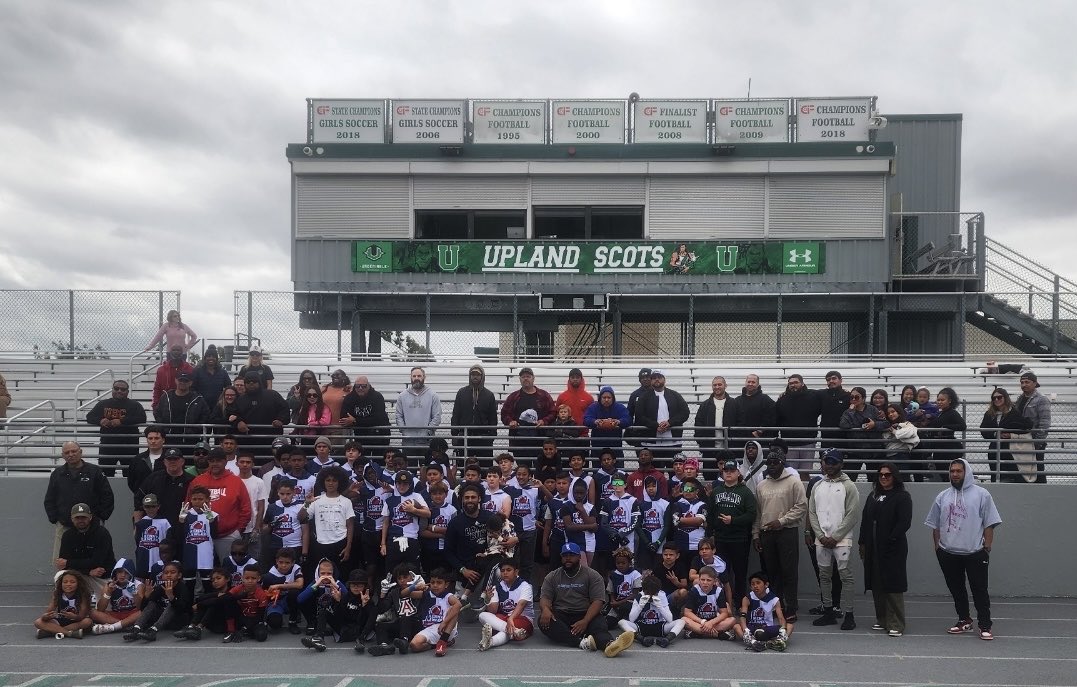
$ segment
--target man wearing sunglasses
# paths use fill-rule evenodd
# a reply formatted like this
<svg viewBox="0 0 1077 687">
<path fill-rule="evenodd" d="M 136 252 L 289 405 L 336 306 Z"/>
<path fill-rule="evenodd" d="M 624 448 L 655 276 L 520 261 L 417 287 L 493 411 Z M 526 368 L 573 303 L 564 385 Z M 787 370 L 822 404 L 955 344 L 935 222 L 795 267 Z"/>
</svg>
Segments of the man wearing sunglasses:
<svg viewBox="0 0 1077 687">
<path fill-rule="evenodd" d="M 98 402 L 86 417 L 86 423 L 100 428 L 100 437 L 98 465 L 102 467 L 105 475 L 112 478 L 115 471 L 104 466 L 127 465 L 137 455 L 139 446 L 139 426 L 145 423 L 147 419 L 145 411 L 141 404 L 129 398 L 129 383 L 123 380 L 113 382 L 111 396 Z"/>
</svg>

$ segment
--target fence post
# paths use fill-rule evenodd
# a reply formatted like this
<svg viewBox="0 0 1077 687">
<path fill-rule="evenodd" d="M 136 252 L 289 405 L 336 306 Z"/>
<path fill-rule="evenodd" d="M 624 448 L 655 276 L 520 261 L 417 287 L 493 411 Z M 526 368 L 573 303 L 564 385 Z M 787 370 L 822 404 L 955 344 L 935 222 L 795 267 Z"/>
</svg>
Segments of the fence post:
<svg viewBox="0 0 1077 687">
<path fill-rule="evenodd" d="M 74 358 L 75 348 L 75 317 L 74 313 L 75 309 L 74 300 L 74 291 L 69 289 L 69 351 L 72 358 Z"/>
<path fill-rule="evenodd" d="M 246 330 L 248 351 L 253 341 L 253 291 L 247 291 L 247 325 Z"/>
<path fill-rule="evenodd" d="M 869 360 L 874 360 L 876 347 L 875 344 L 875 296 L 872 292 L 869 296 L 868 311 L 867 315 L 868 319 L 867 345 L 868 345 Z"/>
<path fill-rule="evenodd" d="M 431 351 L 431 294 L 427 292 L 425 300 L 425 345 L 427 352 Z"/>
<path fill-rule="evenodd" d="M 516 362 L 519 349 L 519 327 L 518 304 L 518 296 L 514 294 L 512 304 L 513 331 L 512 344 L 512 362 Z"/>
<path fill-rule="evenodd" d="M 1060 297 L 1060 276 L 1056 273 L 1054 276 L 1054 287 L 1052 297 L 1052 321 L 1051 344 L 1052 350 L 1057 357 L 1058 353 L 1059 319 Z"/>
<path fill-rule="evenodd" d="M 695 356 L 695 323 L 694 300 L 694 295 L 689 295 L 689 306 L 688 319 L 686 331 L 686 340 L 683 352 L 688 359 Z"/>
<path fill-rule="evenodd" d="M 777 296 L 776 309 L 776 361 L 781 363 L 782 352 L 783 314 L 783 294 L 779 292 Z"/>
<path fill-rule="evenodd" d="M 160 290 L 158 292 L 158 317 L 157 321 L 159 326 L 165 322 L 164 307 L 164 292 Z"/>
<path fill-rule="evenodd" d="M 342 294 L 338 293 L 337 296 L 337 361 L 342 362 L 342 327 L 343 323 L 342 316 Z"/>
</svg>

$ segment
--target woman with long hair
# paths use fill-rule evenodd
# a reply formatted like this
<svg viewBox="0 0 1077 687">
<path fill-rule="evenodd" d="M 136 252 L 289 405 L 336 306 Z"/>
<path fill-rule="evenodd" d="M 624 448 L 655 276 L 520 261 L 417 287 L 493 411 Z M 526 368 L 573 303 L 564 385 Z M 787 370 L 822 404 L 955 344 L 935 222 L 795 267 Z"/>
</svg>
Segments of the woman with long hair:
<svg viewBox="0 0 1077 687">
<path fill-rule="evenodd" d="M 948 471 L 951 461 L 965 457 L 963 441 L 956 436 L 959 432 L 963 433 L 967 429 L 965 421 L 959 410 L 960 400 L 955 390 L 950 387 L 944 387 L 937 392 L 936 399 L 938 414 L 927 425 L 926 432 L 933 440 L 931 444 L 932 452 L 931 459 L 933 466 L 928 466 L 935 471 L 941 481 L 948 481 Z M 922 437 L 926 431 L 921 431 Z"/>
<path fill-rule="evenodd" d="M 300 374 L 299 378 L 296 384 L 291 387 L 286 398 L 293 419 L 293 423 L 299 424 L 297 420 L 297 414 L 304 401 L 306 389 L 313 387 L 318 387 L 317 376 L 312 370 L 304 369 Z"/>
<path fill-rule="evenodd" d="M 233 386 L 227 386 L 221 393 L 216 404 L 213 407 L 211 413 L 211 423 L 216 426 L 222 428 L 229 428 L 221 431 L 227 433 L 231 433 L 235 431 L 236 425 L 241 418 L 239 417 L 236 403 L 239 396 L 239 391 Z"/>
<path fill-rule="evenodd" d="M 1010 482 L 1022 482 L 1011 453 L 1009 440 L 1014 432 L 1029 432 L 1032 424 L 1017 409 L 1006 390 L 997 386 L 991 393 L 990 402 L 980 426 L 982 436 L 991 442 L 988 453 L 988 460 L 991 472 L 989 481 Z"/>
<path fill-rule="evenodd" d="M 258 375 L 261 382 L 262 389 L 270 391 L 273 387 L 273 382 L 274 376 L 270 366 L 263 364 L 263 352 L 260 346 L 253 346 L 249 349 L 247 364 L 242 367 L 237 374 L 237 378 L 244 378 L 247 372 L 254 372 Z"/>
<path fill-rule="evenodd" d="M 147 346 L 142 352 L 146 352 L 163 342 L 166 351 L 177 345 L 182 347 L 185 352 L 190 350 L 199 339 L 195 332 L 188 326 L 182 322 L 179 310 L 170 310 L 167 314 L 166 319 Z"/>
<path fill-rule="evenodd" d="M 859 553 L 864 565 L 865 588 L 871 591 L 874 601 L 876 620 L 872 629 L 887 632 L 890 637 L 902 637 L 905 627 L 905 618 L 903 594 L 908 590 L 907 571 L 908 545 L 906 532 L 911 528 L 913 506 L 911 496 L 905 489 L 899 468 L 890 461 L 881 464 L 874 476 L 875 484 L 865 503 L 862 517 L 859 540 Z"/>
<path fill-rule="evenodd" d="M 299 408 L 295 424 L 297 425 L 294 433 L 312 437 L 324 434 L 327 427 L 331 425 L 332 421 L 330 409 L 324 402 L 320 388 L 316 385 L 305 390 L 302 403 Z"/>
<path fill-rule="evenodd" d="M 839 422 L 839 427 L 846 432 L 846 436 L 849 440 L 844 446 L 843 451 L 846 455 L 845 471 L 855 483 L 860 464 L 865 463 L 868 479 L 870 479 L 878 457 L 877 451 L 882 447 L 882 432 L 890 426 L 887 421 L 876 407 L 867 403 L 867 391 L 860 386 L 850 389 L 850 406 L 843 414 Z"/>
<path fill-rule="evenodd" d="M 891 426 L 883 432 L 883 437 L 886 442 L 886 460 L 893 462 L 907 470 L 912 469 L 912 451 L 919 443 L 917 428 L 909 421 L 899 403 L 889 403 L 885 410 L 887 420 Z"/>
</svg>

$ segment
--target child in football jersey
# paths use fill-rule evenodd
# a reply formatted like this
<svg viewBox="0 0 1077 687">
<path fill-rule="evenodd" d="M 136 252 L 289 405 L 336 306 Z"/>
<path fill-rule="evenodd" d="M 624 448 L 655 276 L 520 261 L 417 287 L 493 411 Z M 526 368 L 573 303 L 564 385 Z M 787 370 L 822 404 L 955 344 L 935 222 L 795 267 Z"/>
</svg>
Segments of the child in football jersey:
<svg viewBox="0 0 1077 687">
<path fill-rule="evenodd" d="M 683 631 L 685 624 L 684 618 L 675 620 L 666 598 L 661 589 L 661 582 L 651 574 L 642 580 L 641 593 L 633 603 L 627 620 L 635 626 L 636 640 L 647 647 L 656 645 L 663 648 L 670 646 Z"/>
<path fill-rule="evenodd" d="M 409 648 L 411 652 L 421 652 L 434 647 L 436 657 L 445 657 L 447 649 L 455 644 L 458 633 L 457 620 L 462 604 L 452 591 L 451 574 L 444 568 L 431 571 L 429 585 L 419 600 L 419 616 L 422 629 L 417 632 L 411 640 Z"/>
<path fill-rule="evenodd" d="M 561 517 L 561 510 L 565 505 L 570 503 L 569 487 L 571 478 L 567 472 L 560 472 L 555 479 L 555 494 L 547 501 L 545 517 L 546 526 L 544 535 L 543 554 L 548 560 L 552 560 L 550 556 L 550 551 L 559 551 L 566 541 L 565 536 L 564 523 Z"/>
<path fill-rule="evenodd" d="M 387 491 L 382 480 L 382 470 L 377 463 L 371 462 L 364 468 L 364 480 L 359 486 L 359 500 L 362 505 L 362 518 L 359 536 L 363 558 L 366 565 L 367 580 L 379 580 L 385 573 L 384 559 L 380 553 L 381 533 L 383 524 L 382 513 L 385 499 L 392 494 L 391 483 Z"/>
<path fill-rule="evenodd" d="M 82 639 L 84 630 L 92 628 L 91 609 L 92 594 L 89 581 L 79 572 L 72 570 L 65 570 L 56 579 L 52 597 L 45 613 L 34 621 L 38 640 L 49 637 Z"/>
<path fill-rule="evenodd" d="M 499 467 L 493 466 L 486 470 L 485 494 L 481 505 L 481 509 L 508 517 L 511 512 L 511 497 L 502 488 L 502 475 Z"/>
<path fill-rule="evenodd" d="M 382 582 L 379 610 L 385 609 L 377 618 L 375 625 L 375 633 L 378 643 L 367 648 L 369 655 L 377 657 L 394 653 L 407 654 L 410 648 L 411 640 L 421 628 L 418 603 L 426 591 L 427 586 L 423 578 L 415 573 L 410 562 L 404 562 L 397 565 L 390 574 L 392 582 L 388 579 Z"/>
<path fill-rule="evenodd" d="M 296 563 L 294 550 L 281 548 L 277 553 L 275 564 L 261 580 L 262 584 L 269 596 L 270 603 L 266 613 L 266 620 L 269 627 L 276 630 L 283 626 L 284 615 L 288 614 L 288 629 L 291 634 L 299 635 L 298 620 L 299 616 L 298 595 L 305 585 L 302 571 Z"/>
<path fill-rule="evenodd" d="M 209 507 L 210 495 L 209 489 L 204 486 L 196 486 L 191 489 L 188 503 L 183 504 L 178 517 L 183 547 L 183 564 L 184 580 L 188 587 L 188 596 L 193 597 L 196 581 L 201 580 L 203 592 L 210 590 L 209 574 L 214 566 L 214 550 L 213 541 L 217 535 L 217 514 Z"/>
<path fill-rule="evenodd" d="M 627 620 L 637 594 L 641 587 L 643 575 L 632 567 L 633 557 L 631 552 L 626 546 L 613 551 L 614 570 L 610 572 L 607 587 L 607 591 L 609 598 L 609 610 L 607 616 L 607 623 L 610 630 L 617 628 L 623 631 L 634 631 L 634 625 Z"/>
<path fill-rule="evenodd" d="M 150 589 L 162 581 L 161 574 L 166 563 L 176 561 L 175 552 L 175 547 L 171 538 L 161 541 L 158 548 L 160 560 L 150 566 L 148 573 L 142 581 L 145 586 Z"/>
<path fill-rule="evenodd" d="M 601 504 L 602 502 L 611 498 L 613 494 L 612 484 L 611 483 L 614 476 L 618 471 L 616 465 L 616 455 L 612 449 L 608 448 L 601 449 L 598 460 L 601 467 L 593 473 L 593 477 L 596 487 L 597 503 Z"/>
<path fill-rule="evenodd" d="M 218 634 L 227 634 L 234 631 L 234 623 L 231 619 L 231 605 L 233 601 L 228 590 L 235 585 L 231 585 L 231 575 L 223 567 L 213 568 L 210 577 L 211 590 L 194 597 L 191 623 L 172 634 L 178 639 L 201 640 L 203 630 L 207 629 Z M 242 584 L 242 570 L 239 577 Z"/>
<path fill-rule="evenodd" d="M 493 647 L 503 645 L 510 641 L 523 641 L 532 635 L 534 630 L 534 605 L 532 585 L 521 576 L 519 566 L 515 559 L 509 558 L 500 563 L 500 580 L 496 586 L 488 588 L 484 596 L 488 601 L 486 609 L 480 613 L 478 618 L 481 625 L 481 637 L 478 647 L 479 651 L 485 651 Z"/>
<path fill-rule="evenodd" d="M 669 498 L 671 502 L 675 502 L 680 496 L 680 488 L 685 478 L 684 473 L 684 465 L 687 459 L 685 453 L 678 453 L 673 456 L 671 463 L 671 473 L 668 480 L 669 494 Z"/>
<path fill-rule="evenodd" d="M 420 520 L 420 560 L 424 571 L 446 566 L 446 561 L 444 553 L 445 543 L 445 535 L 449 523 L 457 512 L 457 508 L 448 502 L 448 486 L 442 481 L 429 485 L 427 493 L 429 500 L 430 517 Z"/>
<path fill-rule="evenodd" d="M 141 612 L 122 637 L 125 642 L 140 640 L 148 642 L 156 641 L 158 631 L 175 626 L 182 627 L 187 624 L 191 605 L 191 595 L 187 586 L 184 582 L 180 563 L 174 562 L 165 563 L 161 573 L 162 581 L 153 587 L 145 596 L 145 602 Z"/>
<path fill-rule="evenodd" d="M 294 500 L 296 481 L 286 478 L 278 481 L 277 488 L 278 500 L 269 504 L 266 510 L 261 528 L 267 544 L 264 548 L 265 561 L 272 562 L 276 561 L 277 552 L 284 548 L 294 550 L 302 550 L 309 547 L 308 539 L 309 535 L 308 525 L 299 521 L 299 511 L 304 503 Z"/>
<path fill-rule="evenodd" d="M 524 464 L 515 467 L 514 486 L 507 489 L 512 499 L 511 519 L 519 539 L 514 557 L 518 560 L 520 566 L 519 573 L 524 579 L 530 581 L 533 572 L 538 532 L 538 522 L 541 494 L 541 484 L 533 478 L 530 468 Z"/>
<path fill-rule="evenodd" d="M 639 502 L 640 514 L 640 522 L 639 543 L 636 560 L 638 569 L 645 573 L 656 570 L 661 559 L 660 552 L 665 541 L 669 525 L 667 514 L 669 507 L 669 501 L 659 495 L 659 483 L 655 476 L 647 476 L 644 480 L 644 498 Z"/>
<path fill-rule="evenodd" d="M 136 576 L 135 565 L 130 559 L 120 558 L 116 563 L 112 571 L 111 578 L 97 602 L 96 607 L 91 609 L 90 616 L 94 623 L 92 627 L 93 634 L 102 634 L 114 632 L 132 625 L 138 616 L 144 597 L 144 586 Z"/>
<path fill-rule="evenodd" d="M 294 447 L 289 454 L 287 465 L 287 472 L 275 481 L 278 485 L 282 479 L 289 479 L 294 481 L 294 499 L 298 502 L 303 502 L 309 494 L 314 492 L 317 480 L 317 476 L 308 472 L 308 458 L 301 447 Z M 274 496 L 271 492 L 270 499 Z"/>
<path fill-rule="evenodd" d="M 768 648 L 778 651 L 784 651 L 792 630 L 791 624 L 786 624 L 779 597 L 768 588 L 769 579 L 765 573 L 760 571 L 749 576 L 750 593 L 743 599 L 740 623 L 733 628 L 736 634 L 744 643 L 746 649 L 761 652 Z"/>
<path fill-rule="evenodd" d="M 673 539 L 677 545 L 682 557 L 689 563 L 698 551 L 699 541 L 704 537 L 706 528 L 706 503 L 702 498 L 702 489 L 700 483 L 694 479 L 685 479 L 680 486 L 681 497 L 672 503 L 671 510 L 671 518 Z"/>
<path fill-rule="evenodd" d="M 663 544 L 661 560 L 652 574 L 658 578 L 661 589 L 671 607 L 679 608 L 688 592 L 688 582 L 687 563 L 681 558 L 679 549 L 674 542 L 668 541 Z"/>
<path fill-rule="evenodd" d="M 248 565 L 244 570 L 241 584 L 231 588 L 228 595 L 234 600 L 230 606 L 233 631 L 224 636 L 223 643 L 240 643 L 247 637 L 252 637 L 258 642 L 264 642 L 268 639 L 267 614 L 271 596 L 262 587 L 262 576 L 258 565 Z"/>
<path fill-rule="evenodd" d="M 341 624 L 336 616 L 339 604 L 347 592 L 345 585 L 339 580 L 336 565 L 329 558 L 322 558 L 317 565 L 313 582 L 306 587 L 298 596 L 298 601 L 307 619 L 307 625 L 314 628 L 313 635 L 302 638 L 301 643 L 306 647 L 321 652 L 327 649 L 324 638 L 329 631 L 335 632 Z"/>
<path fill-rule="evenodd" d="M 595 533 L 598 528 L 597 520 L 593 505 L 588 499 L 588 485 L 583 479 L 578 479 L 573 483 L 572 494 L 575 500 L 562 506 L 560 513 L 560 517 L 564 527 L 566 540 L 579 546 L 582 552 L 581 559 L 581 565 L 588 568 L 593 560 L 595 549 Z"/>
<path fill-rule="evenodd" d="M 168 519 L 159 516 L 159 500 L 155 494 L 146 494 L 142 500 L 143 517 L 134 525 L 135 555 L 134 565 L 136 576 L 141 579 L 148 579 L 151 568 L 161 560 L 160 551 L 161 543 L 167 540 L 171 526 Z"/>
<path fill-rule="evenodd" d="M 517 488 L 520 486 L 518 482 L 516 473 L 518 465 L 516 463 L 513 454 L 507 452 L 499 454 L 494 461 L 501 471 L 502 483 L 502 488 L 511 487 Z"/>
<path fill-rule="evenodd" d="M 241 538 L 232 542 L 230 549 L 230 555 L 222 562 L 220 567 L 224 569 L 229 575 L 230 586 L 233 587 L 241 583 L 243 571 L 247 565 L 256 565 L 259 563 L 248 555 L 247 542 Z"/>
<path fill-rule="evenodd" d="M 683 617 L 688 636 L 729 640 L 734 638 L 733 626 L 737 623 L 726 589 L 719 581 L 719 573 L 711 566 L 701 566 L 696 581 L 686 597 L 683 612 Z"/>
<path fill-rule="evenodd" d="M 693 557 L 688 570 L 690 584 L 696 584 L 700 569 L 707 565 L 717 572 L 720 587 L 730 583 L 726 561 L 716 555 L 716 548 L 714 540 L 710 537 L 704 537 L 699 543 L 697 555 Z"/>
<path fill-rule="evenodd" d="M 583 482 L 586 486 L 584 500 L 592 504 L 597 503 L 596 488 L 594 477 L 587 473 L 585 469 L 586 460 L 584 448 L 573 448 L 570 453 L 568 463 L 569 467 L 570 489 L 569 493 L 571 501 L 576 502 L 575 497 L 575 486 L 577 482 Z"/>
<path fill-rule="evenodd" d="M 626 491 L 626 477 L 623 472 L 618 472 L 613 475 L 610 483 L 612 491 L 610 497 L 601 503 L 601 510 L 605 526 L 609 528 L 615 544 L 622 546 L 634 554 L 636 550 L 637 537 L 636 532 L 640 524 L 641 516 L 638 501 Z"/>
</svg>

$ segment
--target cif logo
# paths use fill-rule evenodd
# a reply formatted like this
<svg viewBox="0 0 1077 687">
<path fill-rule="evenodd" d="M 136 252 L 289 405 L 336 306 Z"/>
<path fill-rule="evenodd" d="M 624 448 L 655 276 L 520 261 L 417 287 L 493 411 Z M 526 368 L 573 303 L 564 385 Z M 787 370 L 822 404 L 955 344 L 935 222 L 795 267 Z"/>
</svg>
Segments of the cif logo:
<svg viewBox="0 0 1077 687">
<path fill-rule="evenodd" d="M 658 109 L 656 106 L 647 106 L 643 108 L 643 112 L 644 116 L 651 117 L 655 115 Z"/>
<path fill-rule="evenodd" d="M 410 105 L 398 105 L 396 108 L 396 114 L 401 115 L 408 115 L 410 111 Z"/>
<path fill-rule="evenodd" d="M 813 263 L 813 251 L 810 249 L 806 249 L 799 251 L 795 249 L 791 249 L 789 252 L 788 262 L 793 265 L 800 263 L 809 264 Z"/>
<path fill-rule="evenodd" d="M 331 109 L 329 105 L 319 105 L 316 109 L 317 115 L 325 115 L 329 113 Z"/>
<path fill-rule="evenodd" d="M 381 246 L 376 244 L 370 244 L 364 252 L 364 256 L 371 261 L 377 261 L 381 260 L 385 253 Z"/>
<path fill-rule="evenodd" d="M 491 108 L 487 106 L 479 106 L 475 111 L 477 116 L 484 117 L 488 116 L 490 112 Z"/>
<path fill-rule="evenodd" d="M 724 116 L 731 114 L 733 111 L 733 107 L 729 106 L 723 106 L 719 109 L 719 113 Z"/>
<path fill-rule="evenodd" d="M 570 114 L 571 110 L 571 106 L 562 105 L 557 108 L 557 116 L 564 116 Z"/>
<path fill-rule="evenodd" d="M 806 105 L 801 105 L 800 110 L 801 114 L 810 115 L 814 110 L 816 106 L 809 104 L 804 104 Z"/>
</svg>

